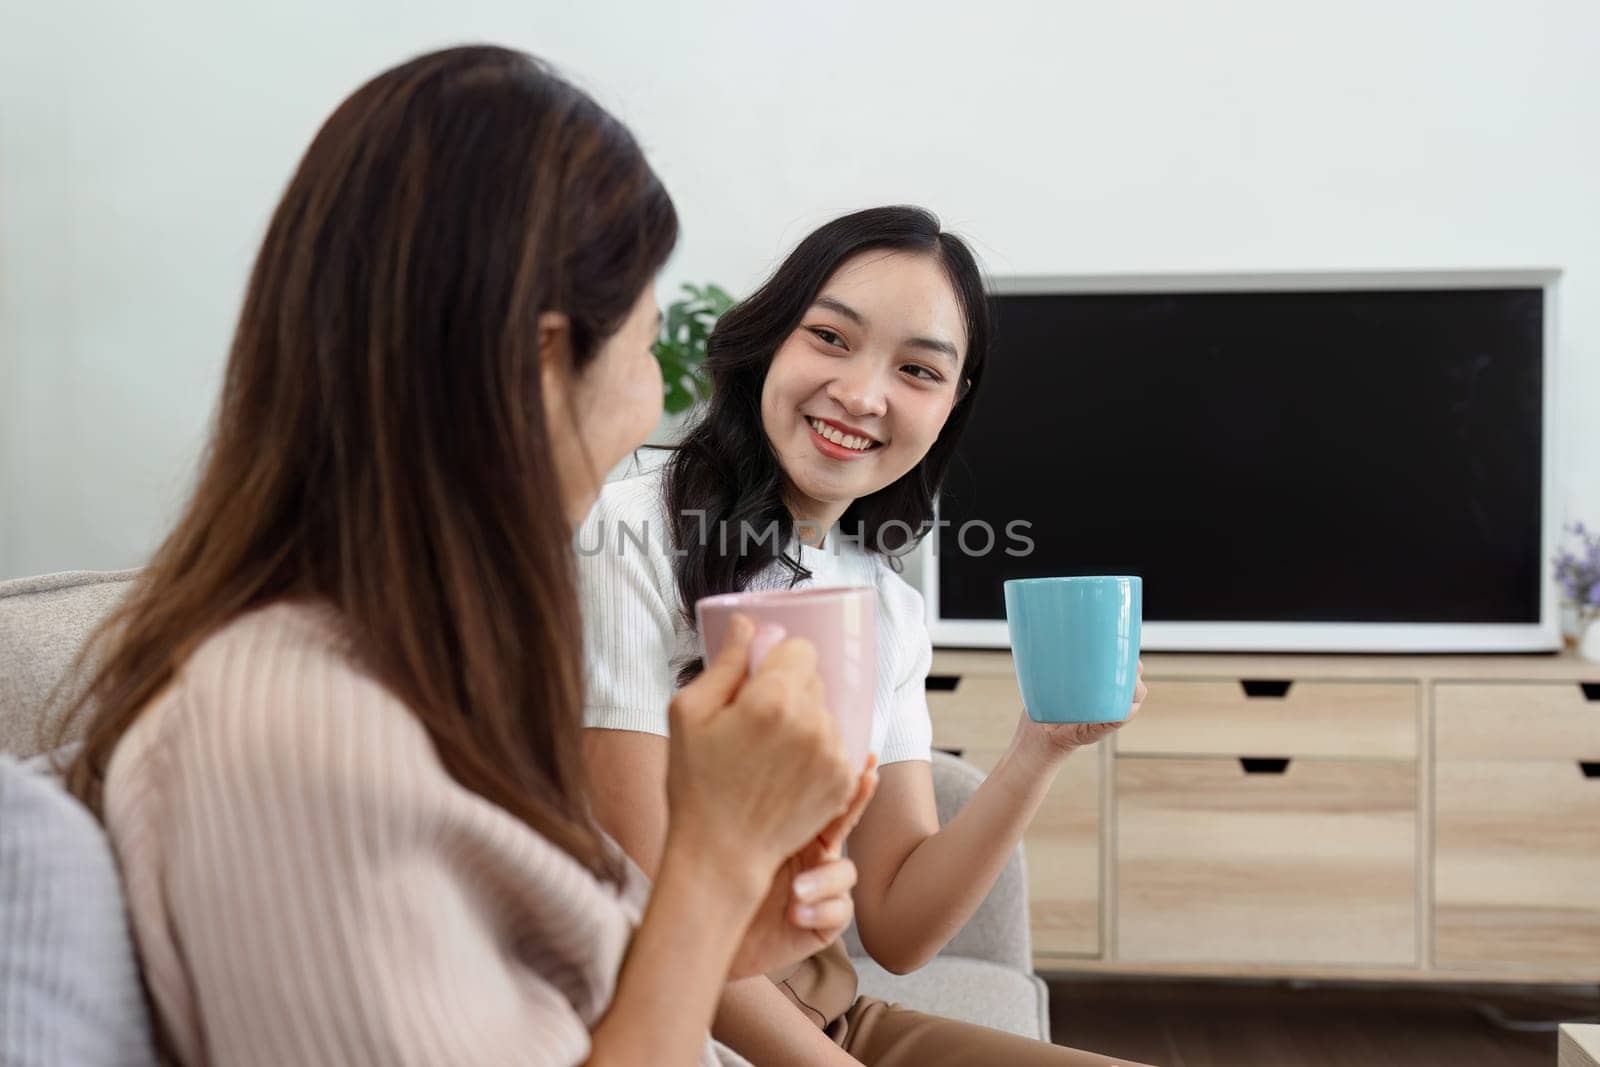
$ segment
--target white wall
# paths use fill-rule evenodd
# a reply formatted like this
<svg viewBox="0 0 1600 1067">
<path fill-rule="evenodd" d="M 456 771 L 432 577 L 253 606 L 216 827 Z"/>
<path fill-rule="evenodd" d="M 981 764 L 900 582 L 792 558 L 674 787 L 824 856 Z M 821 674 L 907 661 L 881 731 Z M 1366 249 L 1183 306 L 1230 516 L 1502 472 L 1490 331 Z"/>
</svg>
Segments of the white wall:
<svg viewBox="0 0 1600 1067">
<path fill-rule="evenodd" d="M 155 545 L 194 469 L 248 264 L 274 201 L 314 128 L 343 94 L 383 67 L 425 48 L 479 38 L 509 43 L 551 58 L 633 126 L 677 199 L 686 235 L 661 289 L 704 278 L 745 290 L 808 228 L 841 210 L 892 200 L 924 203 L 973 240 L 993 272 L 1104 272 L 1558 265 L 1569 271 L 1562 312 L 1560 469 L 1567 517 L 1600 517 L 1600 81 L 1589 72 L 1600 49 L 1600 9 L 1591 0 L 1422 3 L 1150 0 L 1146 2 L 692 3 L 502 0 L 364 3 L 153 0 L 136 4 L 0 0 L 0 577 L 135 564 Z"/>
</svg>

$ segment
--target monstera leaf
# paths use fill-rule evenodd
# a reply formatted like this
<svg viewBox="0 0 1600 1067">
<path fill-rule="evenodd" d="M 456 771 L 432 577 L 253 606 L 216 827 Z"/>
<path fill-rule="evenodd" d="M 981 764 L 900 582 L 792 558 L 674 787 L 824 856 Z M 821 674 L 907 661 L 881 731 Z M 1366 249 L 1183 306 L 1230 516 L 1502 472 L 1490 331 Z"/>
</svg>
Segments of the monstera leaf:
<svg viewBox="0 0 1600 1067">
<path fill-rule="evenodd" d="M 713 283 L 702 287 L 686 283 L 682 287 L 685 296 L 669 304 L 664 313 L 661 332 L 653 350 L 663 373 L 666 412 L 676 414 L 688 409 L 705 395 L 709 385 L 704 373 L 707 341 L 717 321 L 733 304 L 735 300 L 724 290 Z"/>
</svg>

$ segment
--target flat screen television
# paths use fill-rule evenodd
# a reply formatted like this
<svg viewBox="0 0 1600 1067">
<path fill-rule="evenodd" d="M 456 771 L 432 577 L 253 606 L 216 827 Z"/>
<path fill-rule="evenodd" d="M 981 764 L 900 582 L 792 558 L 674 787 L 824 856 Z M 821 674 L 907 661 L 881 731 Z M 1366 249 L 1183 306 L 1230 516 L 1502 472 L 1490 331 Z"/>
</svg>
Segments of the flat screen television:
<svg viewBox="0 0 1600 1067">
<path fill-rule="evenodd" d="M 1551 461 L 1556 270 L 1226 276 L 1029 277 L 994 280 L 989 293 L 995 338 L 971 419 L 937 505 L 938 528 L 921 543 L 921 579 L 934 640 L 942 646 L 1005 647 L 1003 582 L 1012 577 L 1130 573 L 1144 578 L 1144 647 L 1149 650 L 1371 652 L 1548 651 L 1561 644 L 1549 563 L 1556 544 Z"/>
</svg>

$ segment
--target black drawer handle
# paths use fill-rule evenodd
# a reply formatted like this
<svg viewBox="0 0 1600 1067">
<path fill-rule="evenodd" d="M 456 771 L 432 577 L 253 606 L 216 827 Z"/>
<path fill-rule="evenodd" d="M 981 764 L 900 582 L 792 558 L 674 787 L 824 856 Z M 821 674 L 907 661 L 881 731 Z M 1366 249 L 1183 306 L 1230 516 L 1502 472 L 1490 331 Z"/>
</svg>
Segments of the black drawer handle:
<svg viewBox="0 0 1600 1067">
<path fill-rule="evenodd" d="M 1580 761 L 1579 766 L 1583 774 L 1586 779 L 1595 779 L 1600 778 L 1600 761 Z"/>
<path fill-rule="evenodd" d="M 1285 773 L 1291 761 L 1286 758 L 1240 757 L 1239 762 L 1246 775 L 1280 775 Z"/>
<path fill-rule="evenodd" d="M 949 692 L 955 691 L 961 680 L 961 675 L 945 675 L 931 674 L 926 677 L 925 687 L 926 691 Z"/>
<path fill-rule="evenodd" d="M 1284 698 L 1293 684 L 1292 680 L 1243 679 L 1239 682 L 1248 698 Z"/>
<path fill-rule="evenodd" d="M 1600 702 L 1600 682 L 1581 682 L 1579 685 L 1586 701 L 1591 702 Z"/>
<path fill-rule="evenodd" d="M 935 746 L 935 750 L 957 758 L 964 758 L 964 749 L 958 748 L 948 748 Z"/>
</svg>

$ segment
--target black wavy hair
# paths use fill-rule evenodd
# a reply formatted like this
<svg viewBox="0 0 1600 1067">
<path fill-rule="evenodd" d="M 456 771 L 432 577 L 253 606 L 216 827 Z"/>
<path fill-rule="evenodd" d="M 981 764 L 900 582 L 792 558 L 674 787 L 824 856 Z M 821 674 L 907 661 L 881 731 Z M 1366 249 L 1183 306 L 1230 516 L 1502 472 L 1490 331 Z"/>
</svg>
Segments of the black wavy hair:
<svg viewBox="0 0 1600 1067">
<path fill-rule="evenodd" d="M 706 365 L 712 386 L 708 408 L 667 462 L 664 491 L 677 554 L 674 566 L 684 611 L 692 618 L 693 603 L 705 596 L 746 590 L 755 577 L 774 564 L 788 568 L 792 585 L 810 574 L 790 552 L 795 521 L 782 499 L 783 471 L 763 428 L 760 404 L 766 374 L 776 352 L 797 327 L 828 279 L 846 260 L 862 252 L 879 249 L 930 255 L 945 269 L 968 329 L 962 393 L 929 453 L 899 480 L 850 504 L 839 525 L 869 549 L 895 556 L 914 546 L 933 518 L 933 501 L 943 481 L 981 385 L 989 341 L 988 313 L 982 276 L 972 253 L 960 238 L 942 230 L 936 215 L 915 206 L 891 206 L 862 210 L 831 221 L 807 236 L 757 291 L 722 316 L 709 339 Z M 706 531 L 741 531 L 743 523 L 762 534 L 775 529 L 779 535 L 756 543 L 770 545 L 771 551 L 742 552 L 739 537 L 706 536 Z"/>
</svg>

